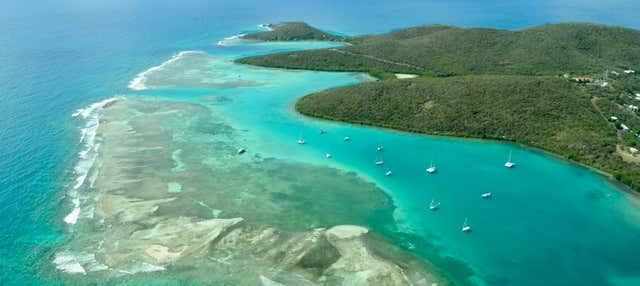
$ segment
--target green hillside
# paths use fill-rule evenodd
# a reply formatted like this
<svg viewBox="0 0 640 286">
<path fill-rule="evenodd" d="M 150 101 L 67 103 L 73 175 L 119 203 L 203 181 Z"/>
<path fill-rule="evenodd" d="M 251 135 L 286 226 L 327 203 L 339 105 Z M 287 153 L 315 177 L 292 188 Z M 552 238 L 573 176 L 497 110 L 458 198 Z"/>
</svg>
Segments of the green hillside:
<svg viewBox="0 0 640 286">
<path fill-rule="evenodd" d="M 576 23 L 567 23 L 532 27 L 513 31 L 484 28 L 466 28 L 438 25 L 424 26 L 400 30 L 380 35 L 369 35 L 347 38 L 346 41 L 353 44 L 337 48 L 279 53 L 240 59 L 241 63 L 273 67 L 338 71 L 372 71 L 377 70 L 434 75 L 495 74 L 543 75 L 596 73 L 608 68 L 640 67 L 640 32 L 632 29 L 592 24 Z"/>
</svg>

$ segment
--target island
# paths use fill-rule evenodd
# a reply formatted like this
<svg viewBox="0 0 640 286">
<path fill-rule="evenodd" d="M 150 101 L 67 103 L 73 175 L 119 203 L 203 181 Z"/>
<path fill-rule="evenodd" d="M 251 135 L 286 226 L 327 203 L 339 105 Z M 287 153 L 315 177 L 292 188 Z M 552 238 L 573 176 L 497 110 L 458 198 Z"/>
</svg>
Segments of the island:
<svg viewBox="0 0 640 286">
<path fill-rule="evenodd" d="M 296 110 L 305 115 L 321 118 L 427 134 L 505 140 L 544 150 L 604 172 L 633 189 L 640 192 L 640 118 L 638 112 L 640 101 L 640 78 L 635 71 L 640 65 L 640 31 L 628 28 L 588 23 L 560 23 L 509 30 L 486 28 L 469 28 L 444 25 L 429 25 L 402 29 L 383 34 L 342 37 L 345 46 L 313 50 L 284 52 L 238 59 L 239 63 L 278 68 L 369 73 L 380 80 L 326 90 L 305 96 L 296 103 Z M 249 38 L 272 40 L 299 39 L 299 34 L 282 29 L 277 36 L 265 37 L 276 30 L 245 36 Z"/>
<path fill-rule="evenodd" d="M 272 24 L 260 25 L 268 30 L 244 35 L 240 38 L 248 40 L 273 41 L 309 41 L 313 40 L 318 41 L 344 41 L 345 37 L 334 35 L 315 28 L 303 22 L 286 22 L 278 24 Z"/>
</svg>

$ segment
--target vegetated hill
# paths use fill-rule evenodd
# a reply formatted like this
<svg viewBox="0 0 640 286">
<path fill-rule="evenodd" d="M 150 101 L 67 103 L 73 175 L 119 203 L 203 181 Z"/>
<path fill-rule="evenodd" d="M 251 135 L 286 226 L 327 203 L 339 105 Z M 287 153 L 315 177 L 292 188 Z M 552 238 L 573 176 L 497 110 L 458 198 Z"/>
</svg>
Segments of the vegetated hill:
<svg viewBox="0 0 640 286">
<path fill-rule="evenodd" d="M 378 71 L 444 75 L 485 74 L 550 75 L 566 73 L 575 74 L 589 74 L 602 72 L 606 69 L 614 67 L 640 67 L 640 31 L 621 27 L 582 23 L 563 23 L 538 26 L 517 30 L 505 30 L 486 28 L 467 28 L 439 25 L 424 26 L 405 29 L 379 35 L 369 35 L 345 38 L 351 45 L 336 48 L 288 52 L 251 57 L 237 60 L 242 63 L 272 67 L 337 71 Z"/>
<path fill-rule="evenodd" d="M 625 162 L 616 153 L 616 131 L 592 104 L 590 95 L 560 77 L 491 76 L 468 76 L 441 78 L 424 78 L 412 80 L 395 80 L 366 83 L 323 91 L 306 96 L 297 102 L 296 109 L 303 114 L 328 119 L 393 128 L 421 133 L 509 140 L 547 150 L 608 172 L 635 189 L 640 188 L 640 165 Z"/>
<path fill-rule="evenodd" d="M 310 26 L 303 22 L 286 22 L 267 26 L 272 30 L 249 34 L 242 37 L 243 39 L 267 41 L 301 41 L 306 40 L 329 41 L 341 41 L 344 37 L 333 35 Z"/>
</svg>

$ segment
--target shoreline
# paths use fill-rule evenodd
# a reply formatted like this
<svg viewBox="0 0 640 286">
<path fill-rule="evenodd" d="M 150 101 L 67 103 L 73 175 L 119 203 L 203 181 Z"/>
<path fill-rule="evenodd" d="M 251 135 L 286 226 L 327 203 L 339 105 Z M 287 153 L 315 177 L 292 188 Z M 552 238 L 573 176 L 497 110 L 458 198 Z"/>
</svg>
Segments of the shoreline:
<svg viewBox="0 0 640 286">
<path fill-rule="evenodd" d="M 527 145 L 523 143 L 497 138 L 486 138 L 470 136 L 462 136 L 433 133 L 426 133 L 415 131 L 396 128 L 388 126 L 384 126 L 357 122 L 351 122 L 333 119 L 326 117 L 310 115 L 301 112 L 295 107 L 295 103 L 306 95 L 305 95 L 295 99 L 294 106 L 295 113 L 302 117 L 322 121 L 360 126 L 405 134 L 416 135 L 430 137 L 438 137 L 450 140 L 455 140 L 476 141 L 489 143 L 512 144 L 550 157 L 561 162 L 574 164 L 593 172 L 619 187 L 628 193 L 640 198 L 640 193 L 629 186 L 615 179 L 613 175 L 607 172 L 577 161 L 575 161 L 564 156 L 545 149 L 533 146 Z"/>
</svg>

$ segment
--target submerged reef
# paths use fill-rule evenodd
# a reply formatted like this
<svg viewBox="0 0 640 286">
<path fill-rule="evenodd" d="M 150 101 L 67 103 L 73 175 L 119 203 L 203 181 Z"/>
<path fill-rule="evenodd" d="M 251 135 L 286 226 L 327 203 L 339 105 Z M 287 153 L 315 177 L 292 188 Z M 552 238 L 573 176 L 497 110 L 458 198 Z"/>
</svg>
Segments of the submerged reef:
<svg viewBox="0 0 640 286">
<path fill-rule="evenodd" d="M 99 112 L 99 127 L 95 130 L 96 158 L 87 175 L 89 179 L 76 194 L 79 208 L 77 223 L 69 225 L 71 231 L 69 240 L 52 254 L 53 263 L 67 283 L 150 283 L 154 281 L 186 281 L 201 284 L 266 285 L 421 285 L 444 284 L 432 266 L 376 234 L 374 225 L 393 227 L 393 204 L 380 189 L 351 173 L 336 169 L 261 157 L 255 154 L 237 155 L 235 149 L 242 134 L 202 105 L 140 98 L 117 98 L 93 112 Z"/>
</svg>

